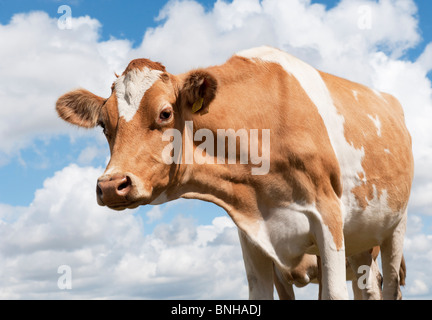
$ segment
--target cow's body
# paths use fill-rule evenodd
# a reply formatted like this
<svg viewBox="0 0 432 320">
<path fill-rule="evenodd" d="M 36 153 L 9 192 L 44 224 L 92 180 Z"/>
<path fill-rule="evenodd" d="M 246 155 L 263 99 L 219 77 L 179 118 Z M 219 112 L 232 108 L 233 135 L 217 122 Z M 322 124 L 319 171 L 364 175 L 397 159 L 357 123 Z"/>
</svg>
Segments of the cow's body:
<svg viewBox="0 0 432 320">
<path fill-rule="evenodd" d="M 322 262 L 323 298 L 346 298 L 345 256 L 355 259 L 374 246 L 381 245 L 382 253 L 385 298 L 396 298 L 398 294 L 398 277 L 406 220 L 406 212 L 413 173 L 413 165 L 410 136 L 405 126 L 402 108 L 392 96 L 374 91 L 366 87 L 319 71 L 284 52 L 268 47 L 261 47 L 238 53 L 223 65 L 197 70 L 178 76 L 167 74 L 162 66 L 144 61 L 134 61 L 115 83 L 112 96 L 102 106 L 99 97 L 91 97 L 92 104 L 98 105 L 98 119 L 84 123 L 93 115 L 87 114 L 76 122 L 69 114 L 78 115 L 83 106 L 73 106 L 77 93 L 71 93 L 59 99 L 57 109 L 63 118 L 75 124 L 90 127 L 100 122 L 107 128 L 112 157 L 105 173 L 98 183 L 98 202 L 117 210 L 144 204 L 157 204 L 183 197 L 210 201 L 224 208 L 238 226 L 249 284 L 251 298 L 273 298 L 273 265 L 283 274 L 295 269 L 307 253 L 320 255 Z M 251 175 L 253 164 L 203 164 L 182 162 L 168 165 L 163 163 L 161 153 L 168 142 L 162 142 L 161 133 L 168 128 L 181 130 L 187 148 L 186 121 L 193 121 L 194 132 L 203 129 L 210 130 L 215 136 L 219 129 L 271 130 L 270 168 L 266 175 Z M 162 108 L 173 111 L 172 115 L 165 114 L 153 121 Z M 197 104 L 198 100 L 204 107 L 196 113 L 190 112 Z M 216 150 L 206 150 L 206 156 L 215 157 Z M 194 141 L 194 150 L 202 143 Z"/>
</svg>

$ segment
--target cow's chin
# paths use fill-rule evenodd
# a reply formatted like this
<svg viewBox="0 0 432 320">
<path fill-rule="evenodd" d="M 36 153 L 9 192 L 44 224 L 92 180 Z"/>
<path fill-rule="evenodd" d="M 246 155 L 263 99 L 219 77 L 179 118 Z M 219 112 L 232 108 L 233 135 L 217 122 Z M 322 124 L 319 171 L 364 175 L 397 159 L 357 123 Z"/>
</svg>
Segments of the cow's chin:
<svg viewBox="0 0 432 320">
<path fill-rule="evenodd" d="M 142 204 L 138 202 L 133 202 L 135 203 L 125 204 L 116 204 L 106 205 L 108 208 L 117 211 L 123 211 L 127 209 L 135 209 L 141 205 L 143 205 Z"/>
<path fill-rule="evenodd" d="M 139 207 L 140 206 L 149 204 L 152 200 L 149 198 L 136 198 L 138 199 L 125 200 L 118 202 L 110 202 L 104 203 L 102 200 L 98 199 L 98 203 L 100 206 L 107 207 L 110 209 L 117 211 L 123 211 L 127 209 L 135 209 Z"/>
</svg>

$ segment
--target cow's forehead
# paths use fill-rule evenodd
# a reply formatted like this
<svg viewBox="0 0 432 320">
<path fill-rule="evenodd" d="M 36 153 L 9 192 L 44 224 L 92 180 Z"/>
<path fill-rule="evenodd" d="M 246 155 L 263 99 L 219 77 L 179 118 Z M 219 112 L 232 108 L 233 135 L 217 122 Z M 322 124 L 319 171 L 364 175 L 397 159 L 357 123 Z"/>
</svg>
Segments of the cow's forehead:
<svg viewBox="0 0 432 320">
<path fill-rule="evenodd" d="M 165 67 L 159 63 L 144 59 L 136 59 L 131 62 L 121 76 L 116 80 L 114 84 L 117 100 L 119 117 L 123 117 L 127 122 L 131 121 L 138 110 L 141 100 L 148 89 L 152 87 L 155 82 L 160 79 L 161 74 L 165 72 Z"/>
</svg>

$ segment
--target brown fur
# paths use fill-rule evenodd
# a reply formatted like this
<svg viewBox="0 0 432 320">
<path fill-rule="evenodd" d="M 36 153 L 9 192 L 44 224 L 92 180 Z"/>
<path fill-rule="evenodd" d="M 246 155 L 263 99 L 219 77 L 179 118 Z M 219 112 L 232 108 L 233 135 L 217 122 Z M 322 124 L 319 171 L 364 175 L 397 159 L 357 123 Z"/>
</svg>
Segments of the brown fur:
<svg viewBox="0 0 432 320">
<path fill-rule="evenodd" d="M 135 59 L 131 61 L 123 73 L 123 75 L 127 74 L 129 72 L 134 69 L 138 69 L 141 70 L 145 67 L 147 67 L 154 70 L 158 70 L 164 72 L 166 72 L 165 66 L 158 62 L 154 62 L 148 59 L 145 59 L 141 58 L 139 59 Z"/>
<path fill-rule="evenodd" d="M 56 109 L 60 117 L 66 121 L 78 126 L 89 128 L 95 127 L 98 123 L 102 107 L 106 99 L 101 98 L 86 90 L 82 89 L 79 89 L 61 96 L 56 103 Z"/>
<path fill-rule="evenodd" d="M 204 113 L 208 112 L 208 109 L 211 102 L 215 97 L 217 92 L 217 80 L 211 73 L 206 70 L 202 69 L 198 69 L 189 73 L 186 78 L 184 82 L 183 87 L 180 92 L 180 95 L 190 107 L 200 98 L 204 98 L 203 106 L 199 113 Z"/>
</svg>

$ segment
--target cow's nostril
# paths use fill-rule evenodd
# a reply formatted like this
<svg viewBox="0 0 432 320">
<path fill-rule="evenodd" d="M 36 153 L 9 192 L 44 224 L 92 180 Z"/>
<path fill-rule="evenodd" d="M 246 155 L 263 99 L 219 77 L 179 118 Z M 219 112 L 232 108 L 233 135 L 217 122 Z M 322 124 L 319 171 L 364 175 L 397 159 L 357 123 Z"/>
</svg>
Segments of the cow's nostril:
<svg viewBox="0 0 432 320">
<path fill-rule="evenodd" d="M 117 190 L 120 191 L 124 191 L 122 192 L 127 191 L 124 189 L 128 189 L 132 184 L 131 180 L 129 176 L 126 176 L 123 180 L 121 184 L 118 186 Z"/>
<path fill-rule="evenodd" d="M 98 202 L 101 205 L 108 205 L 106 206 L 115 205 L 128 201 L 127 196 L 131 191 L 133 186 L 132 183 L 132 178 L 128 176 L 119 174 L 117 174 L 110 176 L 105 176 L 99 179 L 97 185 L 96 189 Z"/>
</svg>

